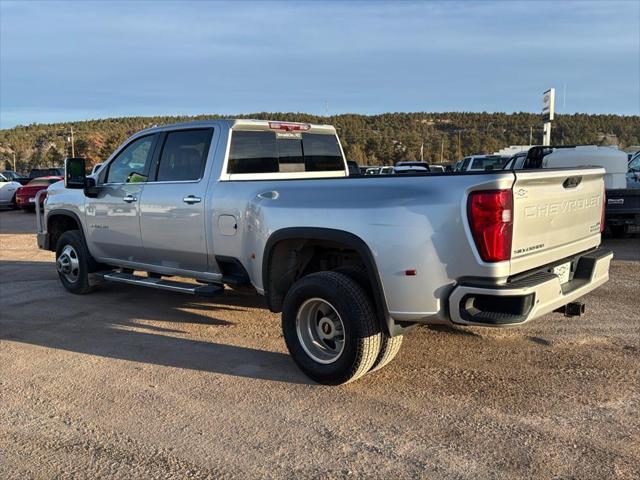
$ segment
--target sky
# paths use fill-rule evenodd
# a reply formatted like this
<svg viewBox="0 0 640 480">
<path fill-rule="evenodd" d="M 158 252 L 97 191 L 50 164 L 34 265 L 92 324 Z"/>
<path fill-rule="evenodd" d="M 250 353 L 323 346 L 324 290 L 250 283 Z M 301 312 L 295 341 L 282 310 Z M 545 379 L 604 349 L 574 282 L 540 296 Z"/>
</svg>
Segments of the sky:
<svg viewBox="0 0 640 480">
<path fill-rule="evenodd" d="M 45 2 L 0 0 L 0 129 L 25 124 L 143 115 L 223 114 L 286 111 L 326 114 L 355 113 L 370 114 L 399 111 L 518 111 L 541 112 L 542 92 L 551 86 L 557 89 L 556 111 L 640 115 L 640 0 L 621 1 L 431 2 L 302 1 L 278 2 L 137 1 Z"/>
</svg>

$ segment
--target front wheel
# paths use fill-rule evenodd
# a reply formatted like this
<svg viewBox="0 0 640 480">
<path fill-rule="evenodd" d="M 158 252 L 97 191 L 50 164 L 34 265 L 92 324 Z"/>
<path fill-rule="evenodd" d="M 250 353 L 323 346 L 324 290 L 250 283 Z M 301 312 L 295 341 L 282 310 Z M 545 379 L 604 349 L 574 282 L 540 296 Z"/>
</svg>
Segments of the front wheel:
<svg viewBox="0 0 640 480">
<path fill-rule="evenodd" d="M 80 233 L 78 230 L 64 232 L 58 239 L 56 250 L 56 266 L 60 280 L 64 287 L 70 292 L 76 294 L 84 294 L 90 292 L 92 289 L 89 282 L 89 265 L 91 260 Z"/>
<path fill-rule="evenodd" d="M 294 283 L 284 299 L 282 318 L 283 334 L 289 351 L 294 360 L 304 373 L 317 382 L 329 385 L 344 384 L 355 380 L 369 371 L 377 360 L 381 345 L 381 333 L 371 301 L 362 287 L 355 281 L 343 274 L 334 272 L 320 272 L 306 276 Z"/>
</svg>

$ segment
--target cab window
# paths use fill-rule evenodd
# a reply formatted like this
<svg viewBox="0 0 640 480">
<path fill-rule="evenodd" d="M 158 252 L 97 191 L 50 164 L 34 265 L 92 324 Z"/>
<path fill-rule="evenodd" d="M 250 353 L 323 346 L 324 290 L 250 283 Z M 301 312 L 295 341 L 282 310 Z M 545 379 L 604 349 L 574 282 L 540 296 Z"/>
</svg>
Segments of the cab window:
<svg viewBox="0 0 640 480">
<path fill-rule="evenodd" d="M 118 155 L 114 160 L 110 162 L 106 176 L 106 183 L 135 183 L 146 182 L 148 175 L 155 135 L 150 135 L 135 140 L 126 147 Z"/>
<path fill-rule="evenodd" d="M 332 134 L 325 134 L 290 132 L 254 131 L 235 130 L 232 134 L 228 164 L 227 173 L 235 174 L 280 173 L 309 172 L 332 172 L 345 170 L 342 154 L 336 136 Z"/>
<path fill-rule="evenodd" d="M 166 136 L 160 157 L 157 176 L 157 181 L 194 181 L 200 179 L 203 174 L 213 130 L 209 129 L 200 129 L 196 130 L 184 130 L 169 132 Z"/>
</svg>

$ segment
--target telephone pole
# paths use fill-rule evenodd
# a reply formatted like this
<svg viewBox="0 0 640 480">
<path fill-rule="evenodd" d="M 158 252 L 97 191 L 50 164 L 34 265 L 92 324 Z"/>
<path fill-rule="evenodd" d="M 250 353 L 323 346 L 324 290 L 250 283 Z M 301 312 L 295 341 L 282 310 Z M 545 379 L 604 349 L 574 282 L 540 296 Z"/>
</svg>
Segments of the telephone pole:
<svg viewBox="0 0 640 480">
<path fill-rule="evenodd" d="M 529 144 L 530 147 L 532 144 L 532 131 L 533 127 L 531 125 L 530 127 Z"/>
<path fill-rule="evenodd" d="M 440 163 L 443 163 L 444 155 L 444 134 L 442 137 L 441 144 L 441 148 Z"/>
</svg>

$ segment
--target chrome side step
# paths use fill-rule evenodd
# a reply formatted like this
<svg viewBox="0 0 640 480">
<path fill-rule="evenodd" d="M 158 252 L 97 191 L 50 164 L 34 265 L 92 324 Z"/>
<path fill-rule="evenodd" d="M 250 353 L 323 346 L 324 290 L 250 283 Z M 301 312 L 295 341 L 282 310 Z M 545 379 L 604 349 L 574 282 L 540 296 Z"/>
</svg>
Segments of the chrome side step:
<svg viewBox="0 0 640 480">
<path fill-rule="evenodd" d="M 221 285 L 210 284 L 200 285 L 175 281 L 152 277 L 145 277 L 127 273 L 111 271 L 99 272 L 94 275 L 102 280 L 109 282 L 135 285 L 159 289 L 168 291 L 172 291 L 208 297 L 215 297 L 223 294 L 225 286 Z"/>
</svg>

